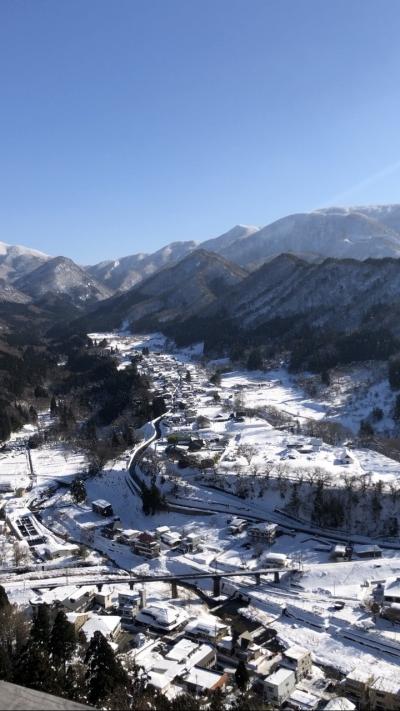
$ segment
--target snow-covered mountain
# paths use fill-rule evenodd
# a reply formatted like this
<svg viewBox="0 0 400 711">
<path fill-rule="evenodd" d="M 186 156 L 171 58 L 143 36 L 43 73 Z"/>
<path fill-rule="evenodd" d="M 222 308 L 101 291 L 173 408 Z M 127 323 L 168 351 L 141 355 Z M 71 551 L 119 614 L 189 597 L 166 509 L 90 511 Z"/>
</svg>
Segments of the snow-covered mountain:
<svg viewBox="0 0 400 711">
<path fill-rule="evenodd" d="M 327 259 L 317 264 L 308 262 L 293 255 L 280 255 L 259 268 L 200 314 L 204 320 L 223 317 L 230 319 L 237 325 L 238 330 L 253 330 L 265 327 L 267 335 L 272 322 L 280 323 L 280 328 L 284 328 L 283 320 L 288 319 L 288 327 L 293 330 L 306 324 L 341 331 L 351 330 L 362 326 L 385 326 L 400 336 L 400 260 L 391 258 L 360 260 L 347 259 L 343 260 Z"/>
<path fill-rule="evenodd" d="M 243 268 L 229 262 L 219 255 L 198 249 L 170 267 L 166 267 L 128 291 L 104 301 L 90 315 L 90 328 L 117 328 L 124 322 L 132 324 L 139 328 L 160 328 L 172 321 L 179 321 L 189 317 L 213 302 L 246 277 L 247 273 Z"/>
<path fill-rule="evenodd" d="M 316 211 L 326 214 L 342 214 L 359 213 L 375 220 L 400 233 L 400 204 L 388 204 L 386 205 L 354 206 L 352 207 L 335 207 L 323 208 Z"/>
<path fill-rule="evenodd" d="M 28 295 L 34 300 L 38 300 L 48 294 L 67 297 L 75 306 L 84 306 L 109 297 L 111 293 L 107 288 L 97 282 L 80 267 L 71 260 L 64 257 L 56 257 L 46 261 L 33 271 L 17 280 L 15 284 L 16 288 Z"/>
<path fill-rule="evenodd" d="M 167 265 L 171 265 L 200 247 L 204 249 L 224 256 L 227 249 L 234 243 L 244 241 L 258 231 L 258 227 L 243 225 L 238 225 L 218 237 L 210 239 L 200 243 L 193 241 L 187 241 L 173 242 L 151 254 L 141 253 L 128 256 L 115 260 L 108 260 L 85 268 L 88 273 L 107 287 L 115 291 L 125 291 L 138 284 Z"/>
<path fill-rule="evenodd" d="M 29 273 L 45 262 L 51 259 L 51 257 L 39 251 L 18 245 L 11 245 L 4 242 L 0 242 L 0 279 L 6 280 L 10 283 Z"/>
<path fill-rule="evenodd" d="M 282 253 L 290 253 L 322 257 L 351 258 L 362 260 L 369 258 L 400 257 L 400 206 L 391 206 L 391 211 L 375 208 L 364 208 L 364 212 L 350 208 L 330 208 L 309 213 L 302 213 L 290 215 L 274 222 L 251 235 L 249 239 L 234 242 L 224 252 L 225 257 L 243 266 L 254 267 Z M 399 224 L 399 232 L 395 227 Z"/>
<path fill-rule="evenodd" d="M 107 287 L 115 291 L 125 291 L 131 288 L 165 266 L 181 259 L 196 248 L 197 244 L 193 241 L 173 242 L 152 254 L 142 253 L 135 254 L 115 260 L 109 260 L 101 262 L 93 266 L 86 267 L 86 271 L 94 278 Z"/>
</svg>

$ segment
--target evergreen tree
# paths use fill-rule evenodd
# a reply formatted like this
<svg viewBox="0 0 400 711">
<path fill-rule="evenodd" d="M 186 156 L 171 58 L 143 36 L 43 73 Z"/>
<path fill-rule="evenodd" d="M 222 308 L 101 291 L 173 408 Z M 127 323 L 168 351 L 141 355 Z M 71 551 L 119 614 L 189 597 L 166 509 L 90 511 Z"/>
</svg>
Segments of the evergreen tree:
<svg viewBox="0 0 400 711">
<path fill-rule="evenodd" d="M 11 658 L 9 653 L 0 645 L 0 679 L 6 681 L 12 681 L 13 677 L 13 671 Z"/>
<path fill-rule="evenodd" d="M 17 660 L 14 676 L 14 681 L 20 685 L 39 690 L 49 692 L 56 692 L 57 687 L 54 669 L 51 664 L 48 652 L 41 642 L 35 641 L 32 636 L 22 651 Z"/>
<path fill-rule="evenodd" d="M 53 395 L 51 399 L 50 408 L 50 412 L 52 417 L 54 417 L 56 416 L 58 412 L 58 408 L 57 401 L 54 395 Z"/>
<path fill-rule="evenodd" d="M 0 611 L 4 610 L 8 611 L 11 606 L 6 592 L 3 586 L 0 585 Z"/>
<path fill-rule="evenodd" d="M 128 681 L 127 675 L 120 663 L 115 657 L 113 650 L 103 635 L 97 630 L 93 636 L 90 642 L 86 653 L 85 660 L 87 667 L 86 677 L 88 690 L 88 699 L 90 703 L 97 704 L 110 697 L 110 694 L 119 687 L 126 685 Z"/>
<path fill-rule="evenodd" d="M 292 484 L 291 490 L 291 494 L 288 506 L 295 516 L 296 515 L 298 514 L 301 502 L 298 492 L 298 485 L 296 482 Z"/>
<path fill-rule="evenodd" d="M 76 503 L 84 502 L 86 498 L 86 488 L 83 479 L 75 479 L 71 484 L 70 488 L 70 492 L 73 499 Z"/>
<path fill-rule="evenodd" d="M 210 704 L 208 707 L 208 711 L 224 711 L 226 707 L 224 703 L 224 695 L 221 690 L 218 688 L 210 694 Z"/>
<path fill-rule="evenodd" d="M 321 383 L 325 385 L 326 386 L 330 386 L 331 382 L 330 374 L 329 370 L 323 370 L 321 373 Z"/>
<path fill-rule="evenodd" d="M 247 364 L 247 370 L 260 370 L 263 366 L 263 359 L 261 353 L 259 349 L 253 349 L 250 353 L 248 357 Z"/>
<path fill-rule="evenodd" d="M 192 378 L 191 374 L 189 370 L 187 370 L 185 376 L 185 378 L 186 382 L 190 383 L 192 379 Z"/>
<path fill-rule="evenodd" d="M 394 408 L 393 417 L 396 421 L 400 420 L 400 395 L 397 395 L 396 398 Z"/>
<path fill-rule="evenodd" d="M 318 524 L 316 525 L 321 525 L 322 521 L 324 508 L 323 491 L 323 483 L 320 479 L 317 483 L 317 485 L 314 497 L 313 510 L 312 516 L 313 520 Z"/>
<path fill-rule="evenodd" d="M 238 687 L 241 691 L 245 691 L 249 680 L 249 674 L 246 666 L 244 661 L 240 660 L 235 671 L 235 680 Z"/>
<path fill-rule="evenodd" d="M 46 604 L 41 604 L 38 608 L 37 612 L 34 618 L 30 633 L 31 638 L 37 645 L 42 647 L 47 650 L 49 646 L 51 625 L 50 618 L 49 609 Z"/>
<path fill-rule="evenodd" d="M 171 701 L 169 707 L 170 711 L 200 711 L 201 708 L 199 700 L 193 695 L 184 693 L 177 696 Z"/>
<path fill-rule="evenodd" d="M 359 429 L 359 433 L 360 437 L 363 437 L 368 438 L 373 437 L 374 433 L 374 430 L 371 424 L 366 420 L 361 420 Z M 399 406 L 400 404 L 400 399 L 399 401 Z"/>
<path fill-rule="evenodd" d="M 217 371 L 211 375 L 210 379 L 210 383 L 214 385 L 219 386 L 221 385 L 221 373 L 218 371 Z"/>
<path fill-rule="evenodd" d="M 57 613 L 51 633 L 49 646 L 49 650 L 56 664 L 61 664 L 65 666 L 66 662 L 71 658 L 76 646 L 76 637 L 74 625 L 68 621 L 65 612 L 61 610 Z"/>
<path fill-rule="evenodd" d="M 388 371 L 389 381 L 390 385 L 393 390 L 397 390 L 400 389 L 400 356 L 396 355 L 391 358 L 389 362 L 389 373 Z"/>
</svg>

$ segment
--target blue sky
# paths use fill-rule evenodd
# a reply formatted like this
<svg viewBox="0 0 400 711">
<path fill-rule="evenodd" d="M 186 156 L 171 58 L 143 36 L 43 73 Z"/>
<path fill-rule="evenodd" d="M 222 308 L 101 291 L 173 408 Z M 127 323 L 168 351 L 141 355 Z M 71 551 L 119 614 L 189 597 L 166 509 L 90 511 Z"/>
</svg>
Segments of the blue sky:
<svg viewBox="0 0 400 711">
<path fill-rule="evenodd" d="M 290 212 L 305 211 L 329 204 L 359 204 L 400 201 L 400 1 L 391 0 L 2 0 L 0 4 L 0 240 L 35 247 L 54 255 L 63 253 L 85 264 L 140 251 L 152 251 L 172 240 L 205 239 L 218 235 L 238 222 L 263 225 Z"/>
</svg>

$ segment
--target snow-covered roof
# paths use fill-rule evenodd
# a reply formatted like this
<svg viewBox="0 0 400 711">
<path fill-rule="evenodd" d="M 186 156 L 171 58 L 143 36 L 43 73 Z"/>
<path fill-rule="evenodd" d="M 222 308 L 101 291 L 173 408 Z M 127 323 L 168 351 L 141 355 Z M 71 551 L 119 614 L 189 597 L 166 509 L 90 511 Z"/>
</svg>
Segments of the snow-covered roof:
<svg viewBox="0 0 400 711">
<path fill-rule="evenodd" d="M 82 630 L 85 634 L 88 641 L 92 638 L 96 631 L 100 632 L 107 638 L 113 634 L 120 624 L 121 620 L 120 616 L 97 615 L 93 615 L 82 625 Z"/>
<path fill-rule="evenodd" d="M 299 645 L 293 645 L 284 651 L 284 656 L 290 659 L 296 660 L 297 661 L 303 658 L 304 656 L 309 654 L 309 650 Z"/>
<path fill-rule="evenodd" d="M 288 680 L 292 677 L 295 678 L 294 671 L 281 667 L 274 672 L 266 678 L 265 683 L 266 683 L 278 686 Z"/>
<path fill-rule="evenodd" d="M 214 650 L 209 644 L 198 644 L 198 643 L 186 638 L 181 638 L 164 657 L 167 659 L 173 660 L 180 663 L 184 662 L 188 665 L 192 666 L 198 664 Z"/>
<path fill-rule="evenodd" d="M 400 680 L 395 679 L 382 676 L 379 676 L 371 683 L 370 688 L 378 692 L 383 692 L 389 694 L 396 695 L 400 696 Z"/>
<path fill-rule="evenodd" d="M 160 535 L 166 533 L 170 531 L 170 530 L 169 526 L 165 525 L 164 526 L 160 526 L 155 529 L 156 533 Z"/>
<path fill-rule="evenodd" d="M 361 667 L 356 667 L 346 676 L 346 680 L 358 682 L 362 684 L 368 684 L 373 678 L 373 674 L 371 671 Z"/>
<path fill-rule="evenodd" d="M 400 598 L 400 578 L 392 578 L 386 581 L 384 588 L 384 597 L 396 597 Z"/>
<path fill-rule="evenodd" d="M 284 562 L 286 561 L 288 557 L 287 555 L 282 553 L 278 553 L 268 552 L 265 556 L 265 560 L 271 561 L 271 562 L 275 561 L 280 562 Z"/>
<path fill-rule="evenodd" d="M 203 615 L 191 621 L 186 625 L 185 631 L 194 633 L 197 632 L 199 633 L 202 632 L 209 635 L 214 635 L 220 630 L 228 628 L 227 626 L 220 621 L 213 615 Z"/>
<path fill-rule="evenodd" d="M 270 532 L 275 531 L 278 527 L 279 526 L 275 523 L 261 522 L 262 523 L 255 524 L 251 526 L 250 530 L 253 531 Z"/>
<path fill-rule="evenodd" d="M 292 703 L 298 709 L 302 711 L 311 711 L 317 708 L 320 700 L 318 697 L 306 691 L 298 689 L 295 689 L 289 697 L 288 701 Z"/>
<path fill-rule="evenodd" d="M 69 585 L 71 586 L 62 586 L 55 588 L 52 590 L 46 590 L 36 595 L 32 595 L 29 602 L 33 605 L 42 604 L 42 603 L 51 605 L 55 602 L 62 602 L 67 599 L 74 602 L 86 595 L 89 595 L 97 589 L 93 586 L 84 586 L 78 587 Z"/>
<path fill-rule="evenodd" d="M 327 705 L 324 707 L 324 711 L 354 711 L 356 708 L 355 704 L 345 697 L 335 697 L 329 701 Z"/>
<path fill-rule="evenodd" d="M 147 624 L 153 624 L 157 626 L 166 627 L 175 626 L 188 619 L 187 613 L 183 610 L 179 608 L 164 602 L 155 602 L 148 606 L 147 606 L 140 610 L 136 616 L 137 621 Z"/>
<path fill-rule="evenodd" d="M 102 499 L 98 499 L 94 501 L 93 500 L 92 504 L 100 508 L 106 508 L 112 505 L 107 501 Z"/>
<path fill-rule="evenodd" d="M 224 673 L 212 671 L 194 666 L 184 678 L 187 683 L 195 685 L 204 689 L 212 689 L 220 680 Z"/>
</svg>

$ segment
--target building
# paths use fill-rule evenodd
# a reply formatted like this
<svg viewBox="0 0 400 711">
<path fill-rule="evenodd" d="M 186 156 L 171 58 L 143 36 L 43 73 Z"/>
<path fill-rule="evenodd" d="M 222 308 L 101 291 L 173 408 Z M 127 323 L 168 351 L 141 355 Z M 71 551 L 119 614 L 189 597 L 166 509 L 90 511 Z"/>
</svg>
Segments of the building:
<svg viewBox="0 0 400 711">
<path fill-rule="evenodd" d="M 92 510 L 96 513 L 105 517 L 112 516 L 113 514 L 113 509 L 111 504 L 105 500 L 99 499 L 92 502 Z"/>
<path fill-rule="evenodd" d="M 382 557 L 382 549 L 377 545 L 369 544 L 364 545 L 358 545 L 354 546 L 353 552 L 360 558 L 378 558 Z"/>
<path fill-rule="evenodd" d="M 330 553 L 331 557 L 337 560 L 340 559 L 344 560 L 346 557 L 346 546 L 343 544 L 335 544 L 332 548 Z"/>
<path fill-rule="evenodd" d="M 290 695 L 287 700 L 285 704 L 285 709 L 289 709 L 295 711 L 313 711 L 319 707 L 320 701 L 319 697 L 309 692 L 302 689 L 295 689 Z"/>
<path fill-rule="evenodd" d="M 181 542 L 179 547 L 184 553 L 191 552 L 195 552 L 199 547 L 201 543 L 201 539 L 199 534 L 193 532 L 188 534 L 187 534 Z"/>
<path fill-rule="evenodd" d="M 312 672 L 312 664 L 311 653 L 305 648 L 299 645 L 295 645 L 290 647 L 283 652 L 282 666 L 283 666 L 295 672 L 296 681 L 301 681 L 304 677 L 311 676 Z"/>
<path fill-rule="evenodd" d="M 383 603 L 400 603 L 400 578 L 393 578 L 388 580 L 384 586 L 383 593 Z"/>
<path fill-rule="evenodd" d="M 123 593 L 118 593 L 118 613 L 121 617 L 124 622 L 124 619 L 132 620 L 140 609 L 140 605 L 141 597 L 138 591 L 132 590 L 128 591 Z"/>
<path fill-rule="evenodd" d="M 87 610 L 94 598 L 96 590 L 95 586 L 83 586 L 79 587 L 73 586 L 61 586 L 53 590 L 49 590 L 41 594 L 35 595 L 30 598 L 30 604 L 35 614 L 39 606 L 43 604 L 64 609 L 67 612 L 83 612 Z"/>
<path fill-rule="evenodd" d="M 344 689 L 354 703 L 359 706 L 363 706 L 368 705 L 369 687 L 373 680 L 373 674 L 368 670 L 357 667 L 347 675 L 344 681 Z"/>
<path fill-rule="evenodd" d="M 155 529 L 155 534 L 157 538 L 161 539 L 161 537 L 165 534 L 170 532 L 170 530 L 169 526 L 165 525 L 164 526 L 160 526 Z"/>
<path fill-rule="evenodd" d="M 268 552 L 264 557 L 263 560 L 264 565 L 268 567 L 280 567 L 284 568 L 288 562 L 288 558 L 286 554 Z"/>
<path fill-rule="evenodd" d="M 187 613 L 182 609 L 164 602 L 155 602 L 144 608 L 137 613 L 135 619 L 136 623 L 149 627 L 159 631 L 168 632 L 178 629 L 186 623 L 188 619 Z"/>
<path fill-rule="evenodd" d="M 134 539 L 133 546 L 134 551 L 138 554 L 150 558 L 154 558 L 159 556 L 160 552 L 160 544 L 157 538 L 149 532 L 147 531 L 141 533 Z"/>
<path fill-rule="evenodd" d="M 127 545 L 132 545 L 132 544 L 136 538 L 140 535 L 140 531 L 135 529 L 125 529 L 120 532 L 118 539 L 119 541 L 120 542 Z"/>
<path fill-rule="evenodd" d="M 265 542 L 270 544 L 275 541 L 276 535 L 278 529 L 278 525 L 273 523 L 268 523 L 265 522 L 253 525 L 249 529 L 249 536 L 252 541 L 260 541 Z"/>
<path fill-rule="evenodd" d="M 286 701 L 296 686 L 296 680 L 294 672 L 289 669 L 286 669 L 281 667 L 265 679 L 264 684 L 264 689 L 266 700 L 275 705 L 279 706 Z"/>
<path fill-rule="evenodd" d="M 377 711 L 398 711 L 400 708 L 400 681 L 399 677 L 395 678 L 389 678 L 378 676 L 371 684 L 369 690 L 369 702 L 371 708 Z"/>
<path fill-rule="evenodd" d="M 184 637 L 177 641 L 165 656 L 166 659 L 173 660 L 180 664 L 184 664 L 186 668 L 194 666 L 200 666 L 207 668 L 214 666 L 216 662 L 216 655 L 215 650 L 211 645 L 194 641 Z"/>
<path fill-rule="evenodd" d="M 242 532 L 248 525 L 248 520 L 237 517 L 235 517 L 230 521 L 229 530 L 232 535 L 237 535 L 237 534 Z"/>
<path fill-rule="evenodd" d="M 79 632 L 82 627 L 89 617 L 89 613 L 85 612 L 67 612 L 66 615 L 67 619 L 70 623 L 74 625 L 75 631 L 76 633 Z"/>
<path fill-rule="evenodd" d="M 171 531 L 167 531 L 161 535 L 161 541 L 166 545 L 167 545 L 172 548 L 175 548 L 179 546 L 182 540 L 181 536 L 179 533 Z"/>
<path fill-rule="evenodd" d="M 97 630 L 110 642 L 115 642 L 121 630 L 121 619 L 119 616 L 101 615 L 91 614 L 81 628 L 81 631 L 85 634 L 87 642 L 90 640 Z"/>
<path fill-rule="evenodd" d="M 225 636 L 230 633 L 230 628 L 213 615 L 207 615 L 205 614 L 188 623 L 185 628 L 185 634 L 194 639 L 201 639 L 215 643 L 220 640 Z"/>
<path fill-rule="evenodd" d="M 213 671 L 195 666 L 182 678 L 182 682 L 188 691 L 196 694 L 207 693 L 223 688 L 228 683 L 228 674 L 225 672 L 221 672 Z"/>
<path fill-rule="evenodd" d="M 97 591 L 95 594 L 95 602 L 105 609 L 110 608 L 113 604 L 114 588 L 108 585 L 103 585 L 101 591 Z"/>
</svg>

